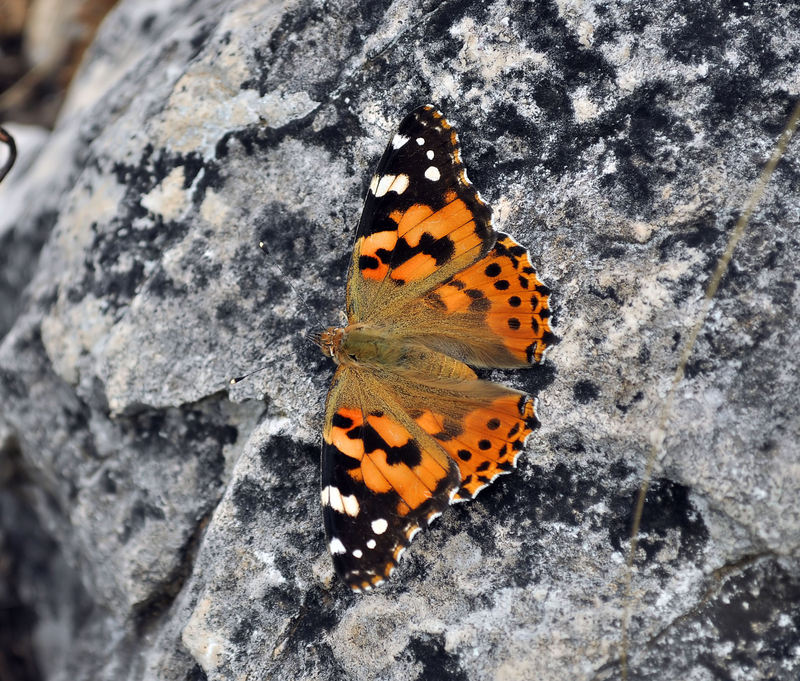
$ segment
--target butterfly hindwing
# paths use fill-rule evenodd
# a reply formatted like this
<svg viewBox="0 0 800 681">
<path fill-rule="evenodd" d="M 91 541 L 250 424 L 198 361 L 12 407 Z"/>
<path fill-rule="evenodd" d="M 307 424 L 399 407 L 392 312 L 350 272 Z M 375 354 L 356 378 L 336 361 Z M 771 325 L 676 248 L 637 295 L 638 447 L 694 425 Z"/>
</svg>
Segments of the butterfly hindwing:
<svg viewBox="0 0 800 681">
<path fill-rule="evenodd" d="M 469 388 L 470 396 L 459 396 L 469 407 L 464 410 L 463 405 L 451 405 L 444 400 L 432 405 L 418 417 L 418 422 L 432 433 L 438 428 L 437 438 L 440 445 L 458 466 L 462 483 L 452 501 L 463 501 L 471 499 L 498 476 L 510 472 L 514 467 L 527 438 L 539 425 L 535 412 L 535 403 L 528 395 L 491 383 L 475 380 Z M 453 423 L 451 415 L 455 412 L 460 414 L 460 418 Z M 444 427 L 449 419 L 452 425 Z"/>
<path fill-rule="evenodd" d="M 429 105 L 414 110 L 403 120 L 381 159 L 368 191 L 358 228 L 348 282 L 348 318 L 352 321 L 372 320 L 397 301 L 413 298 L 479 259 L 494 246 L 495 234 L 491 227 L 491 211 L 468 180 L 460 158 L 457 134 L 440 113 Z"/>
<path fill-rule="evenodd" d="M 550 328 L 549 289 L 538 279 L 526 249 L 504 233 L 497 233 L 497 240 L 491 251 L 482 259 L 445 281 L 429 292 L 401 315 L 414 320 L 403 333 L 435 349 L 440 350 L 475 367 L 505 368 L 524 367 L 542 360 L 547 348 L 557 340 Z"/>
</svg>

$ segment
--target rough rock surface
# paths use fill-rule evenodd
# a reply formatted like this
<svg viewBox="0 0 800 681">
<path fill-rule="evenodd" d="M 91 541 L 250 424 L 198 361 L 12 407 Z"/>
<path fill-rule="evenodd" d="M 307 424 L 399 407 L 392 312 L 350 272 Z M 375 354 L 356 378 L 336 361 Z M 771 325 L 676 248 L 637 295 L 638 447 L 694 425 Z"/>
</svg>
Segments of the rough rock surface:
<svg viewBox="0 0 800 681">
<path fill-rule="evenodd" d="M 800 91 L 800 8 L 789 3 L 696 2 L 622 3 L 569 1 L 171 2 L 122 0 L 100 29 L 56 129 L 34 163 L 0 189 L 0 259 L 15 275 L 2 281 L 0 307 L 15 311 L 0 332 L 0 548 L 5 580 L 0 602 L 13 605 L 15 632 L 48 679 L 610 679 L 619 677 L 618 646 L 628 531 L 649 439 L 709 277 L 738 213 Z M 495 208 L 495 224 L 529 246 L 536 266 L 554 291 L 555 329 L 562 340 L 541 367 L 494 377 L 539 394 L 542 425 L 514 472 L 419 535 L 390 584 L 367 597 L 352 594 L 335 581 L 324 544 L 317 490 L 322 404 L 333 367 L 302 339 L 308 329 L 338 320 L 353 229 L 373 166 L 402 114 L 431 100 L 458 126 L 470 177 Z M 725 278 L 679 389 L 645 513 L 634 573 L 630 657 L 632 679 L 796 679 L 800 673 L 800 423 L 798 419 L 800 322 L 799 145 L 784 157 Z M 229 391 L 224 378 L 267 363 L 269 369 Z M 262 238 L 271 248 L 267 259 L 255 247 Z"/>
</svg>

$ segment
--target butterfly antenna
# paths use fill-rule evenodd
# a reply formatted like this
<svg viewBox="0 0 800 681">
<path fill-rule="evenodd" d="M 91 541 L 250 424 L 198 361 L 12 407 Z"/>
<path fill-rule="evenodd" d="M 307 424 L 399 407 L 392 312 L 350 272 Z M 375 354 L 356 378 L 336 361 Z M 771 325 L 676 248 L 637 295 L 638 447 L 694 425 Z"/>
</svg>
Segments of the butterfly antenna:
<svg viewBox="0 0 800 681">
<path fill-rule="evenodd" d="M 229 379 L 230 385 L 234 385 L 251 376 L 262 371 L 266 370 L 270 365 L 266 365 L 240 376 Z"/>
<path fill-rule="evenodd" d="M 303 309 L 308 313 L 310 318 L 316 320 L 317 312 L 311 308 L 304 296 L 301 295 L 279 263 L 275 259 L 264 241 L 259 241 L 259 247 L 264 254 L 270 256 L 270 262 L 280 273 L 286 283 L 297 298 Z M 269 368 L 270 362 L 268 364 L 243 375 L 229 379 L 229 384 L 234 385 L 253 375 Z M 304 333 L 304 340 L 319 346 L 321 338 L 321 331 L 313 331 Z"/>
<path fill-rule="evenodd" d="M 5 128 L 0 127 L 0 142 L 4 143 L 8 147 L 9 151 L 8 157 L 2 168 L 0 168 L 0 181 L 1 183 L 13 166 L 17 156 L 17 151 L 15 142 L 13 136 L 4 129 Z"/>
<path fill-rule="evenodd" d="M 285 282 L 295 295 L 303 309 L 309 313 L 310 318 L 316 321 L 317 316 L 317 312 L 311 308 L 304 296 L 302 296 L 285 271 L 273 256 L 275 255 L 270 252 L 264 240 L 259 242 L 259 247 L 265 255 L 270 256 L 270 262 L 283 276 Z M 309 337 L 307 333 L 305 337 Z"/>
</svg>

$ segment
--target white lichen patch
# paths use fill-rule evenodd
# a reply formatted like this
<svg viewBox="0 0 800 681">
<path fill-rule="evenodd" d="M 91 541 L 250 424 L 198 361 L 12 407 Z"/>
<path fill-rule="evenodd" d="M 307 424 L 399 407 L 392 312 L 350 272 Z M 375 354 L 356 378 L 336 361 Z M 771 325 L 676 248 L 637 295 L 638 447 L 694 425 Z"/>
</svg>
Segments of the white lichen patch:
<svg viewBox="0 0 800 681">
<path fill-rule="evenodd" d="M 167 144 L 172 150 L 187 153 L 196 152 L 208 158 L 214 155 L 217 142 L 225 131 L 256 124 L 277 128 L 312 112 L 319 105 L 304 92 L 292 93 L 269 92 L 262 96 L 254 89 L 235 89 L 215 69 L 198 67 L 190 70 L 176 82 L 164 113 L 157 123 L 157 138 Z"/>
<path fill-rule="evenodd" d="M 226 640 L 208 628 L 209 621 L 208 616 L 213 606 L 212 599 L 205 597 L 198 602 L 192 614 L 182 632 L 182 641 L 193 657 L 206 673 L 215 671 L 222 665 L 228 645 Z"/>
<path fill-rule="evenodd" d="M 141 204 L 148 210 L 163 217 L 168 220 L 176 220 L 185 212 L 189 204 L 189 189 L 184 188 L 185 179 L 184 166 L 177 166 L 162 180 L 161 184 L 156 186 L 147 194 L 142 197 Z"/>
<path fill-rule="evenodd" d="M 209 223 L 216 226 L 223 226 L 229 219 L 231 212 L 230 206 L 223 196 L 218 194 L 212 188 L 207 188 L 202 202 L 200 208 L 200 214 L 203 219 Z"/>
</svg>

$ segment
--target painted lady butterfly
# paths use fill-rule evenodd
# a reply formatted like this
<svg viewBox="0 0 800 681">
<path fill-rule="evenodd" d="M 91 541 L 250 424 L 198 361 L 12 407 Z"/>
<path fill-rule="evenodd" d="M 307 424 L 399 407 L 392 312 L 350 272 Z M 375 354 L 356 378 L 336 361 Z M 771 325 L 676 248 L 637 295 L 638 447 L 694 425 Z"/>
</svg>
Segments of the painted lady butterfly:
<svg viewBox="0 0 800 681">
<path fill-rule="evenodd" d="M 532 397 L 507 387 L 479 379 L 471 368 L 519 368 L 541 360 L 555 338 L 549 328 L 548 290 L 537 278 L 525 248 L 491 227 L 491 210 L 468 180 L 459 153 L 457 134 L 438 110 L 426 105 L 407 115 L 382 157 L 368 191 L 358 228 L 347 284 L 347 327 L 326 329 L 314 341 L 338 365 L 327 400 L 322 461 L 322 500 L 328 545 L 336 571 L 354 591 L 367 590 L 385 580 L 416 533 L 438 516 L 451 503 L 471 499 L 499 475 L 511 471 L 528 435 L 538 424 Z"/>
</svg>

